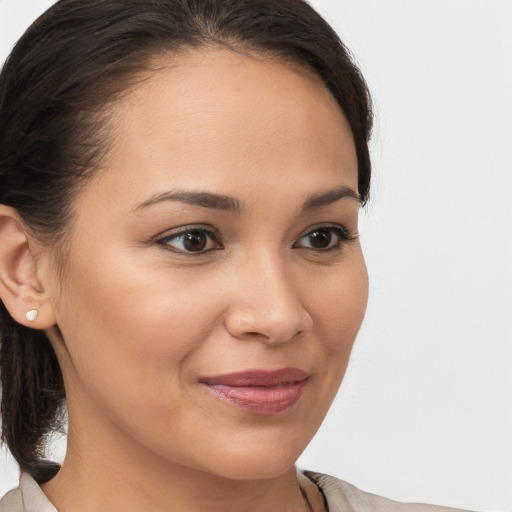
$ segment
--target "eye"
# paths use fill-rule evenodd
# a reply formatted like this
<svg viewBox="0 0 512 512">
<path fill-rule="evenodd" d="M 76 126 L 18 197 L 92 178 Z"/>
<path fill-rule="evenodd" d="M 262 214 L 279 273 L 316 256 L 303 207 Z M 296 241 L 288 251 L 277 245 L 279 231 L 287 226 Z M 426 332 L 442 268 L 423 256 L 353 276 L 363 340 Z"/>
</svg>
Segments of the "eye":
<svg viewBox="0 0 512 512">
<path fill-rule="evenodd" d="M 301 237 L 293 244 L 293 248 L 305 248 L 322 251 L 339 248 L 343 242 L 351 239 L 352 238 L 346 229 L 339 226 L 321 226 L 311 230 Z"/>
<path fill-rule="evenodd" d="M 160 244 L 165 246 L 171 250 L 182 253 L 204 253 L 209 251 L 223 248 L 218 235 L 213 231 L 202 228 L 187 228 L 178 232 L 167 235 L 157 241 Z"/>
</svg>

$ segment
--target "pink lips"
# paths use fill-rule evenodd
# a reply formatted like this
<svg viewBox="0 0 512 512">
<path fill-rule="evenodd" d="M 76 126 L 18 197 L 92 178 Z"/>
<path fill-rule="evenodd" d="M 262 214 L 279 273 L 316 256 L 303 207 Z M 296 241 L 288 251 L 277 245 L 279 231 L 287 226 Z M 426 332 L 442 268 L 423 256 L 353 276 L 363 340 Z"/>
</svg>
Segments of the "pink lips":
<svg viewBox="0 0 512 512">
<path fill-rule="evenodd" d="M 286 368 L 273 371 L 263 370 L 253 370 L 201 379 L 201 383 L 205 385 L 215 396 L 247 412 L 262 415 L 273 415 L 291 408 L 297 403 L 301 396 L 308 377 L 304 371 L 294 368 Z"/>
</svg>

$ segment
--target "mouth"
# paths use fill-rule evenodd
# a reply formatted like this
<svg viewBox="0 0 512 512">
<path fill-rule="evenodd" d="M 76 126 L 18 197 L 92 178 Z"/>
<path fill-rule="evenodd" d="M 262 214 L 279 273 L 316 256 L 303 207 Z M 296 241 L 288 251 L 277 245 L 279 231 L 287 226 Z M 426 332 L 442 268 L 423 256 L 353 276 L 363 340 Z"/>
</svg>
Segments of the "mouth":
<svg viewBox="0 0 512 512">
<path fill-rule="evenodd" d="M 285 368 L 271 371 L 265 370 L 252 370 L 205 378 L 200 381 L 214 396 L 237 408 L 249 413 L 260 415 L 274 415 L 292 408 L 300 399 L 309 377 L 307 373 L 295 368 Z"/>
</svg>

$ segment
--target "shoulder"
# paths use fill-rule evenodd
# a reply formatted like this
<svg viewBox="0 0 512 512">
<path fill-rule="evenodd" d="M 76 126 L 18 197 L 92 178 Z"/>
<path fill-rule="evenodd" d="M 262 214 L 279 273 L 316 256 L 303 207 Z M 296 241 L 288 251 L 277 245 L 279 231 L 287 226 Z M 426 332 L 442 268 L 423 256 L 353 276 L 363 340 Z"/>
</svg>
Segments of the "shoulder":
<svg viewBox="0 0 512 512">
<path fill-rule="evenodd" d="M 323 493 L 326 499 L 329 512 L 464 512 L 457 509 L 423 504 L 411 503 L 401 503 L 369 493 L 363 491 L 350 484 L 329 475 L 307 471 L 302 472 L 319 487 Z"/>
<path fill-rule="evenodd" d="M 0 501 L 0 512 L 23 512 L 23 503 L 21 490 L 19 488 L 9 491 Z"/>
<path fill-rule="evenodd" d="M 19 487 L 8 492 L 0 501 L 0 512 L 57 512 L 55 508 L 48 500 L 37 483 L 30 475 L 25 473 L 21 476 Z"/>
</svg>

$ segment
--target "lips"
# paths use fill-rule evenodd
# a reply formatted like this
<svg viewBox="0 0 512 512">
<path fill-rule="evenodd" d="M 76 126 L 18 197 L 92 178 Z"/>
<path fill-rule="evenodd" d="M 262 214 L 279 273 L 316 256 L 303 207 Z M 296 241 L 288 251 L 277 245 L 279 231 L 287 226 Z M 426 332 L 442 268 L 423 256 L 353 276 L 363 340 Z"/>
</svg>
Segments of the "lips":
<svg viewBox="0 0 512 512">
<path fill-rule="evenodd" d="M 308 379 L 307 373 L 299 369 L 293 368 L 286 368 L 272 371 L 264 370 L 253 370 L 205 378 L 200 381 L 214 396 L 246 412 L 261 415 L 271 415 L 280 413 L 293 407 L 300 399 Z"/>
</svg>

